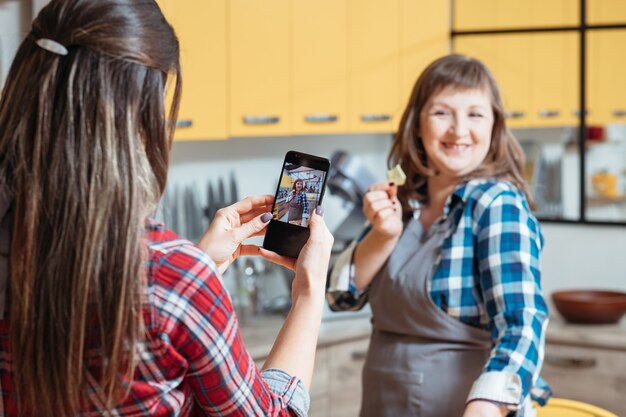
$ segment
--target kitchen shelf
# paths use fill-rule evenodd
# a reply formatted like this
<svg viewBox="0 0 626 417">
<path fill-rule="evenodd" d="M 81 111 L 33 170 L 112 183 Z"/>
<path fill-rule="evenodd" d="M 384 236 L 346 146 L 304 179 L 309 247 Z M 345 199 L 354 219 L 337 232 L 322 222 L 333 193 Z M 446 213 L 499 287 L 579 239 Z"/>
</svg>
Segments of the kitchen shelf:
<svg viewBox="0 0 626 417">
<path fill-rule="evenodd" d="M 626 204 L 626 195 L 620 195 L 614 198 L 595 196 L 588 196 L 586 200 L 587 204 L 587 207 L 596 207 L 608 205 L 613 204 Z"/>
</svg>

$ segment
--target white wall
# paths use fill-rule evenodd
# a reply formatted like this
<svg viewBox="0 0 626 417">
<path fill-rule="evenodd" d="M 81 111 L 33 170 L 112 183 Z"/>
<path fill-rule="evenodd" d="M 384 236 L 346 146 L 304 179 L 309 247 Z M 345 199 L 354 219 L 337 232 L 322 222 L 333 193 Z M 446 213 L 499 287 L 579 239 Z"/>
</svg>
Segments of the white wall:
<svg viewBox="0 0 626 417">
<path fill-rule="evenodd" d="M 0 0 L 0 86 L 2 86 L 15 52 L 20 43 L 30 28 L 31 5 L 28 1 L 12 0 Z"/>
<path fill-rule="evenodd" d="M 305 136 L 274 138 L 235 138 L 225 141 L 203 142 L 176 142 L 173 150 L 168 188 L 178 185 L 196 185 L 202 200 L 206 197 L 206 184 L 209 179 L 215 183 L 221 177 L 228 180 L 232 171 L 239 183 L 239 193 L 241 198 L 249 195 L 266 194 L 274 194 L 285 154 L 289 150 L 295 150 L 329 158 L 334 150 L 341 149 L 359 156 L 377 178 L 381 180 L 385 179 L 386 159 L 391 139 L 389 135 L 327 135 L 323 136 Z M 325 219 L 331 231 L 347 214 L 342 201 L 327 192 L 324 198 Z"/>
<path fill-rule="evenodd" d="M 563 225 L 545 222 L 542 226 L 546 240 L 543 261 L 543 281 L 546 294 L 554 290 L 564 288 L 605 288 L 626 291 L 626 226 L 618 226 Z"/>
</svg>

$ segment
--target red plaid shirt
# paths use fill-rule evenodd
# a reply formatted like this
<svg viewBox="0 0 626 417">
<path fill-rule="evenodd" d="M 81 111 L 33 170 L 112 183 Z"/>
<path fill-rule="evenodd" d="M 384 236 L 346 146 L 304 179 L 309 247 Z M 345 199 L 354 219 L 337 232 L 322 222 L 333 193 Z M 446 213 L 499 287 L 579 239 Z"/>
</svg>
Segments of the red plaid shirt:
<svg viewBox="0 0 626 417">
<path fill-rule="evenodd" d="M 128 399 L 109 414 L 115 416 L 274 416 L 307 415 L 308 394 L 301 381 L 278 370 L 260 372 L 244 346 L 230 299 L 218 275 L 215 265 L 210 258 L 194 245 L 153 222 L 148 222 L 148 237 L 150 253 L 148 263 L 149 270 L 144 315 L 147 331 L 146 340 L 138 345 L 139 362 Z M 3 400 L 0 406 L 0 416 L 17 416 L 12 379 L 7 320 L 1 320 L 0 325 L 0 379 Z M 82 412 L 80 416 L 100 416 L 104 414 L 101 391 L 92 374 L 87 374 L 87 381 L 90 410 Z M 97 370 L 97 363 L 89 366 Z"/>
</svg>

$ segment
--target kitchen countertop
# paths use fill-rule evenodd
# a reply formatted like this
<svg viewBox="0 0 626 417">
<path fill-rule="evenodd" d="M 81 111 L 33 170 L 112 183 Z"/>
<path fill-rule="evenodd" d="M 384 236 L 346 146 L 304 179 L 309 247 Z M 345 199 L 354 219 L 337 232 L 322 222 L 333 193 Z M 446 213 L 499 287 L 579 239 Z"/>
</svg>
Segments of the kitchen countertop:
<svg viewBox="0 0 626 417">
<path fill-rule="evenodd" d="M 550 320 L 546 337 L 546 342 L 556 344 L 565 344 L 575 346 L 593 347 L 626 351 L 626 320 L 622 320 L 615 324 L 607 324 L 603 325 L 591 324 L 576 324 L 568 323 L 559 316 L 554 315 Z"/>
<path fill-rule="evenodd" d="M 269 353 L 279 331 L 284 321 L 284 317 L 280 316 L 269 316 L 267 317 L 253 318 L 241 324 L 240 328 L 246 347 L 254 360 L 260 360 L 265 358 Z M 338 320 L 322 321 L 318 342 L 318 348 L 359 339 L 368 338 L 371 332 L 371 323 L 369 318 L 365 317 L 340 319 Z"/>
<path fill-rule="evenodd" d="M 587 325 L 566 323 L 560 316 L 554 315 L 550 320 L 546 337 L 547 344 L 561 344 L 609 349 L 626 351 L 626 319 L 616 324 L 606 325 Z M 267 317 L 253 318 L 241 324 L 241 331 L 245 344 L 254 360 L 263 360 L 269 353 L 276 337 L 284 321 L 284 316 L 268 316 Z M 318 347 L 323 347 L 335 344 L 369 337 L 371 330 L 370 317 L 357 317 L 322 322 L 318 343 Z"/>
</svg>

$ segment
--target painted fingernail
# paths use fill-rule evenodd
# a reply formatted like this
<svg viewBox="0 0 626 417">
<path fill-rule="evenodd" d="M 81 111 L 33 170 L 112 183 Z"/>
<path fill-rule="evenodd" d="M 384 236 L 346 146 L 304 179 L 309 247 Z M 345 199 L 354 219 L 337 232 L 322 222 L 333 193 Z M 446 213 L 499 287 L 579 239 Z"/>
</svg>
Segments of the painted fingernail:
<svg viewBox="0 0 626 417">
<path fill-rule="evenodd" d="M 261 220 L 264 224 L 265 223 L 269 222 L 272 217 L 272 214 L 269 212 L 265 213 L 261 216 Z"/>
<path fill-rule="evenodd" d="M 319 206 L 315 209 L 317 215 L 322 216 L 323 216 L 324 212 L 324 211 L 323 207 Z"/>
</svg>

